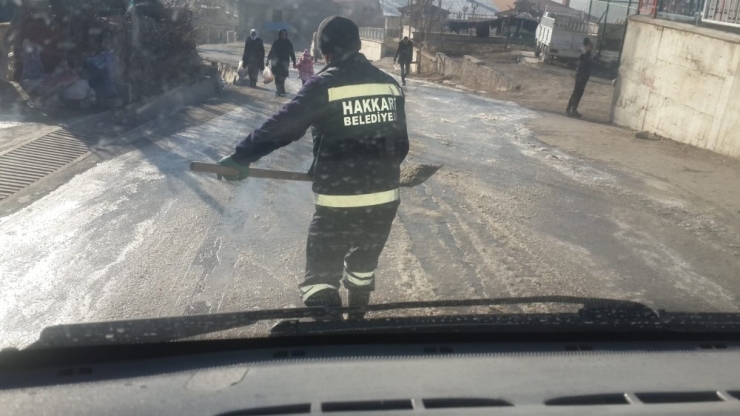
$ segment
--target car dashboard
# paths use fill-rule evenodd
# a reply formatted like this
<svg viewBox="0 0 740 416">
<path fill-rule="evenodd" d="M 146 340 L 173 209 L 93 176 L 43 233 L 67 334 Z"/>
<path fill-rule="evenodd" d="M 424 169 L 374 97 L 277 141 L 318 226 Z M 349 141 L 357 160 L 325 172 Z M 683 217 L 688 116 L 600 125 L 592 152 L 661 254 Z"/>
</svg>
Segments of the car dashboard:
<svg viewBox="0 0 740 416">
<path fill-rule="evenodd" d="M 88 414 L 125 415 L 300 415 L 304 414 L 365 415 L 451 414 L 470 415 L 590 415 L 607 413 L 617 415 L 740 415 L 740 342 L 708 339 L 685 341 L 626 341 L 554 339 L 550 336 L 520 341 L 479 335 L 446 337 L 410 335 L 387 337 L 288 337 L 271 339 L 171 342 L 162 344 L 17 351 L 5 351 L 0 354 L 0 413 L 18 415 Z"/>
</svg>

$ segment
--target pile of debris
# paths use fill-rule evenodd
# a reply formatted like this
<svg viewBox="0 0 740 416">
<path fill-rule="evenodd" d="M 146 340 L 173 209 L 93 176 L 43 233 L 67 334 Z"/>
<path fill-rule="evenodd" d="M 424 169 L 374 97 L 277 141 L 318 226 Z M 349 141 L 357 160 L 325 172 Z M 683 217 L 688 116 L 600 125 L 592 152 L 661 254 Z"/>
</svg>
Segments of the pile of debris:
<svg viewBox="0 0 740 416">
<path fill-rule="evenodd" d="M 205 75 L 212 75 L 211 68 L 203 65 L 197 54 L 191 10 L 185 7 L 165 7 L 161 0 L 133 1 L 129 7 L 129 0 L 25 0 L 16 9 L 5 41 L 10 47 L 8 76 L 20 84 L 26 92 L 40 106 L 79 104 L 83 108 L 93 105 L 113 107 L 158 94 L 174 87 L 192 82 Z"/>
</svg>

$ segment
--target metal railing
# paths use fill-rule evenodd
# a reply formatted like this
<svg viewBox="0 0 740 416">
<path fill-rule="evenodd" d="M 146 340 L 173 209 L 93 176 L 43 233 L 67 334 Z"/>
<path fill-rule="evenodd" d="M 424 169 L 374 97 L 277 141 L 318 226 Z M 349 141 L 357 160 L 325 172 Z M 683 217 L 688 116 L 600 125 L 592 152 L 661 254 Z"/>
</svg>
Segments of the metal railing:
<svg viewBox="0 0 740 416">
<path fill-rule="evenodd" d="M 399 29 L 385 29 L 385 36 L 388 38 L 399 38 L 401 35 L 401 30 Z"/>
<path fill-rule="evenodd" d="M 360 30 L 360 37 L 363 39 L 374 40 L 382 42 L 385 41 L 385 29 L 381 28 L 363 27 Z"/>
<path fill-rule="evenodd" d="M 718 24 L 728 25 L 736 27 L 740 27 L 740 0 L 706 0 L 703 10 L 703 16 L 702 20 Z"/>
<path fill-rule="evenodd" d="M 656 17 L 658 9 L 658 0 L 639 0 L 639 4 L 638 9 L 640 14 L 650 16 L 654 18 Z"/>
<path fill-rule="evenodd" d="M 699 17 L 701 14 L 701 20 L 711 23 L 736 27 L 740 27 L 740 0 L 639 0 L 639 13 L 643 15 L 647 15 L 651 17 L 688 22 L 699 22 Z"/>
</svg>

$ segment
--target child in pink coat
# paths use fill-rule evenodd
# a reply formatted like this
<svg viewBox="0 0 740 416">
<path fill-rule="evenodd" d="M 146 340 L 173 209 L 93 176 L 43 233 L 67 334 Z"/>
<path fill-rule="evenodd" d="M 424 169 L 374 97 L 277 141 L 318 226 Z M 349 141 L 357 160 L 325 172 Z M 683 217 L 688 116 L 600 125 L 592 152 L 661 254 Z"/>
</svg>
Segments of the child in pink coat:
<svg viewBox="0 0 740 416">
<path fill-rule="evenodd" d="M 308 49 L 305 49 L 302 56 L 297 64 L 297 68 L 299 72 L 299 80 L 300 78 L 303 85 L 306 81 L 314 75 L 314 61 Z"/>
</svg>

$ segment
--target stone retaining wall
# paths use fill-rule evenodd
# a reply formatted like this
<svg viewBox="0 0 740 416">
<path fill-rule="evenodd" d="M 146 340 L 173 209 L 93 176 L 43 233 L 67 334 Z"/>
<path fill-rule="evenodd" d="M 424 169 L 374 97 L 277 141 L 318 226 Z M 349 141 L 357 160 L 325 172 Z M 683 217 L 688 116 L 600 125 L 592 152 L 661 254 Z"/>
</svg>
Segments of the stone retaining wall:
<svg viewBox="0 0 740 416">
<path fill-rule="evenodd" d="M 441 53 L 434 55 L 422 51 L 421 56 L 421 70 L 422 74 L 437 74 L 459 78 L 463 86 L 476 90 L 489 91 L 489 92 L 498 91 L 518 90 L 520 87 L 516 82 L 505 74 L 487 66 L 484 62 L 472 56 L 467 55 L 460 59 L 453 58 Z"/>
</svg>

